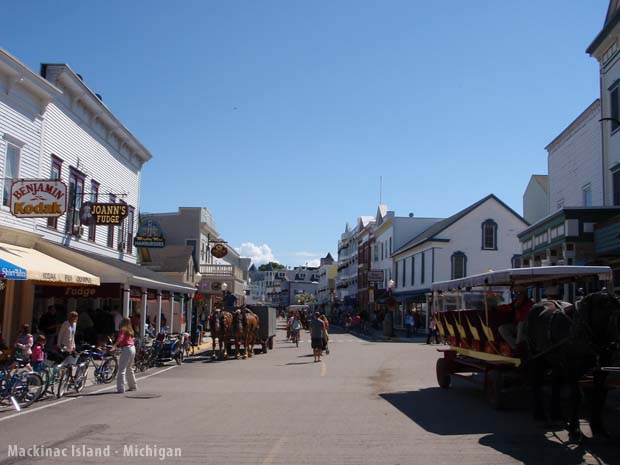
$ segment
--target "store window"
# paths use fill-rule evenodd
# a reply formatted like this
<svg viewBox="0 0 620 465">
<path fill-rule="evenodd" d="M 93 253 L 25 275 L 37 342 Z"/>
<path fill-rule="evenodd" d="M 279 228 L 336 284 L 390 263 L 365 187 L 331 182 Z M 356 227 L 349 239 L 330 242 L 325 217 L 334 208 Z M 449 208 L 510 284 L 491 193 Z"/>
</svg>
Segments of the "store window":
<svg viewBox="0 0 620 465">
<path fill-rule="evenodd" d="M 99 183 L 91 179 L 90 202 L 94 203 L 98 201 L 99 187 Z M 88 240 L 95 242 L 96 238 L 96 226 L 97 225 L 93 224 L 88 226 Z"/>
<path fill-rule="evenodd" d="M 51 165 L 50 179 L 57 180 L 61 179 L 61 175 L 62 165 L 63 161 L 59 158 L 52 154 Z M 47 226 L 56 229 L 58 225 L 58 218 L 48 218 L 47 222 Z"/>
<path fill-rule="evenodd" d="M 19 178 L 20 148 L 16 145 L 7 142 L 6 146 L 5 165 L 3 180 L 3 206 L 10 207 L 10 195 L 11 185 L 13 180 Z"/>
<path fill-rule="evenodd" d="M 82 233 L 81 225 L 80 227 L 79 213 L 83 200 L 85 175 L 74 168 L 70 166 L 69 185 L 69 190 L 66 220 L 66 232 L 80 237 Z"/>
</svg>

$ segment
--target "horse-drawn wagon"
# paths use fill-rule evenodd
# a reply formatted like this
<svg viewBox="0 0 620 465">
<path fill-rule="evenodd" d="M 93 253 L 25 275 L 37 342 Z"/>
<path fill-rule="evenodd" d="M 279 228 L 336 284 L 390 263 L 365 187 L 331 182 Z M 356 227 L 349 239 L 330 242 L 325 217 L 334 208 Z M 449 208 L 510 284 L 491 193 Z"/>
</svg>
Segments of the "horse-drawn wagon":
<svg viewBox="0 0 620 465">
<path fill-rule="evenodd" d="M 276 334 L 276 327 L 277 315 L 276 308 L 268 306 L 263 306 L 255 305 L 251 307 L 252 311 L 259 317 L 259 323 L 257 343 L 262 345 L 262 353 L 267 353 L 268 350 L 272 350 L 274 345 L 274 341 Z"/>
<path fill-rule="evenodd" d="M 450 347 L 440 350 L 444 354 L 436 363 L 437 382 L 443 388 L 450 387 L 452 378 L 456 377 L 483 384 L 488 402 L 495 408 L 502 408 L 507 393 L 532 385 L 532 367 L 551 353 L 558 353 L 571 348 L 577 337 L 587 339 L 588 363 L 593 359 L 590 371 L 603 355 L 595 352 L 596 347 L 608 344 L 612 351 L 618 337 L 618 300 L 604 291 L 589 295 L 581 301 L 588 304 L 574 306 L 562 301 L 561 296 L 545 296 L 545 289 L 557 288 L 566 300 L 575 301 L 581 289 L 591 293 L 601 290 L 612 277 L 610 267 L 552 266 L 493 271 L 469 277 L 432 284 L 432 306 L 437 330 Z M 516 288 L 531 300 L 520 341 L 510 344 L 505 331 L 499 331 L 515 323 L 513 296 Z M 612 332 L 599 335 L 593 322 L 600 319 L 600 326 L 609 325 L 617 327 Z M 588 317 L 590 326 L 578 325 Z M 541 335 L 549 340 L 540 342 Z M 531 306 L 542 299 L 541 303 Z M 592 341 L 595 336 L 600 340 Z"/>
</svg>

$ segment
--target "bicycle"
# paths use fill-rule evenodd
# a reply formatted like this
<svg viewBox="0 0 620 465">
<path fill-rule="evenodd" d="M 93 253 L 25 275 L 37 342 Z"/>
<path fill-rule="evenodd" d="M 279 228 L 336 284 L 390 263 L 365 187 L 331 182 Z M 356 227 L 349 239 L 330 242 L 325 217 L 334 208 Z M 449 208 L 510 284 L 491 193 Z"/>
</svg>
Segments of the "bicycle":
<svg viewBox="0 0 620 465">
<path fill-rule="evenodd" d="M 81 359 L 86 361 L 86 367 L 92 365 L 94 369 L 95 380 L 97 384 L 107 384 L 113 381 L 118 371 L 118 361 L 115 355 L 110 353 L 111 346 L 106 346 L 104 351 L 94 346 L 84 346 L 89 348 L 82 351 L 78 357 L 78 363 Z M 98 365 L 96 360 L 102 361 Z"/>
<path fill-rule="evenodd" d="M 60 370 L 59 378 L 56 395 L 57 398 L 62 398 L 69 388 L 74 389 L 77 394 L 85 388 L 88 372 L 88 361 L 81 361 L 79 364 L 77 358 L 73 356 L 68 356 L 62 363 Z"/>
<path fill-rule="evenodd" d="M 43 381 L 41 376 L 29 369 L 28 361 L 16 359 L 17 368 L 10 368 L 8 362 L 0 371 L 0 402 L 10 401 L 15 407 L 18 410 L 29 406 L 41 397 L 43 390 Z"/>
</svg>

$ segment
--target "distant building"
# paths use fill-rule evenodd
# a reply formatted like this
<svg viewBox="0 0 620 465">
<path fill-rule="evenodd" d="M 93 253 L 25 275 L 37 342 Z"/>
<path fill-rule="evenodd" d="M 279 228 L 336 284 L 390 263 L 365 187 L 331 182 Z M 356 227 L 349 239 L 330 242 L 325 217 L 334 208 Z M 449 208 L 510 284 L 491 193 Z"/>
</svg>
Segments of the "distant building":
<svg viewBox="0 0 620 465">
<path fill-rule="evenodd" d="M 524 218 L 529 224 L 534 223 L 549 214 L 549 180 L 547 175 L 532 175 L 529 182 L 523 197 L 523 206 Z"/>
</svg>

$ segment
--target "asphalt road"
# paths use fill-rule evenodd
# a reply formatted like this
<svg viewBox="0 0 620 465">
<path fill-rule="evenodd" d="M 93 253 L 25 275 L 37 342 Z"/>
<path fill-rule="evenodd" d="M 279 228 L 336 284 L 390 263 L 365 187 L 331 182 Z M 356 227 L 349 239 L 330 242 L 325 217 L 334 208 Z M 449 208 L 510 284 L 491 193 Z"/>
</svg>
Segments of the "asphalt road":
<svg viewBox="0 0 620 465">
<path fill-rule="evenodd" d="M 147 373 L 149 377 L 139 381 L 139 390 L 122 395 L 94 386 L 80 396 L 39 403 L 17 415 L 14 411 L 0 412 L 0 464 L 19 463 L 201 463 L 222 465 L 315 464 L 319 465 L 400 464 L 539 464 L 620 463 L 620 429 L 616 410 L 610 419 L 616 442 L 611 444 L 587 442 L 581 447 L 567 445 L 565 431 L 552 432 L 535 426 L 526 410 L 493 411 L 486 403 L 480 388 L 457 380 L 449 391 L 437 387 L 434 370 L 437 348 L 420 343 L 370 342 L 348 334 L 331 334 L 331 354 L 314 364 L 306 332 L 299 348 L 284 340 L 280 330 L 274 351 L 249 359 L 214 362 L 202 355 L 179 367 L 173 365 Z M 34 454 L 66 454 L 59 457 L 19 458 L 8 454 L 26 453 L 35 445 Z M 80 453 L 110 454 L 103 457 L 83 457 Z"/>
</svg>

